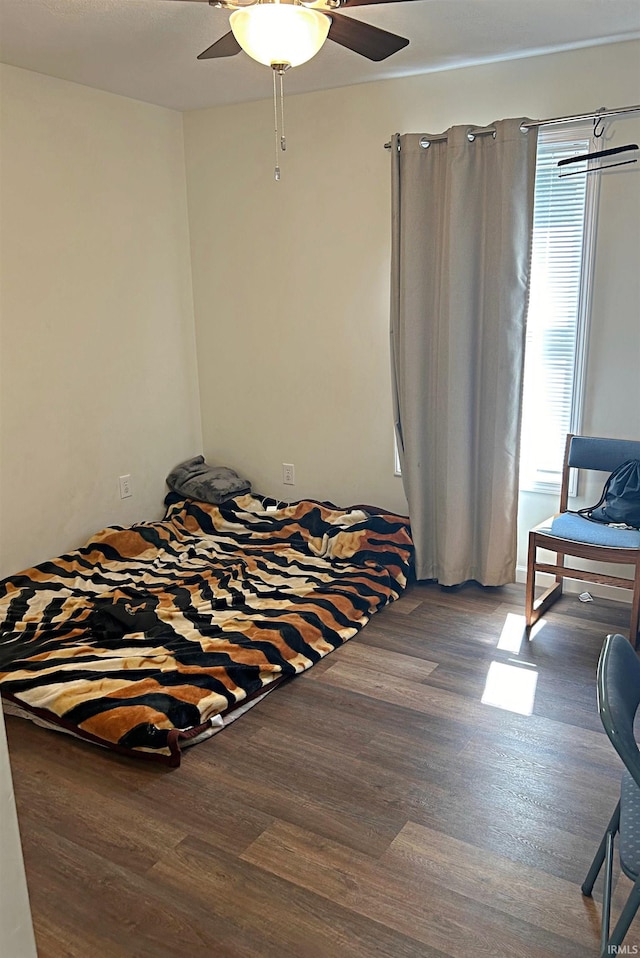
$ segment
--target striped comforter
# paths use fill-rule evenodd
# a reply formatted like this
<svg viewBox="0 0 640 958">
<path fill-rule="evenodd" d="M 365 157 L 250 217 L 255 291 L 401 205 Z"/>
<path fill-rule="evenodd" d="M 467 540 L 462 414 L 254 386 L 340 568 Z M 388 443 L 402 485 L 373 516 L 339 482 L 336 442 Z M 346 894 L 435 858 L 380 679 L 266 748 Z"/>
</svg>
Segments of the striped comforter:
<svg viewBox="0 0 640 958">
<path fill-rule="evenodd" d="M 95 535 L 84 547 L 0 582 L 0 694 L 30 715 L 95 743 L 135 756 L 153 757 L 178 766 L 182 747 L 280 680 L 303 671 L 354 635 L 378 609 L 399 596 L 405 586 L 412 549 L 407 519 L 357 507 L 347 510 L 306 500 L 276 510 L 271 500 L 245 495 L 216 506 L 168 495 L 165 519 L 126 527 L 110 527 Z"/>
</svg>

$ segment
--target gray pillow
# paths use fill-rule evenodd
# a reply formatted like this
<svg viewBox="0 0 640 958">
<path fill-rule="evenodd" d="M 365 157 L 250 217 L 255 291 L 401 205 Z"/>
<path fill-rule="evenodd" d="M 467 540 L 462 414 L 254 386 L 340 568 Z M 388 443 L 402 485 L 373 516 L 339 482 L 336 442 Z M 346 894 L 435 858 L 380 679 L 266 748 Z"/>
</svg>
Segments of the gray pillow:
<svg viewBox="0 0 640 958">
<path fill-rule="evenodd" d="M 197 456 L 181 463 L 173 469 L 167 477 L 166 482 L 170 489 L 183 496 L 209 503 L 218 504 L 236 496 L 250 492 L 251 486 L 248 480 L 242 478 L 231 468 L 220 466 L 209 466 L 205 461 L 203 456 Z"/>
</svg>

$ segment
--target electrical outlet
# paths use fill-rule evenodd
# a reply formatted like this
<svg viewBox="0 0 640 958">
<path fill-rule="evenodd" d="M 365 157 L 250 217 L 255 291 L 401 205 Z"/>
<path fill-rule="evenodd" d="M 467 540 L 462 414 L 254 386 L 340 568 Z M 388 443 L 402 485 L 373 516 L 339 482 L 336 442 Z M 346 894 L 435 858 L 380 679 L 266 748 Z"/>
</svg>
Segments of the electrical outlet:
<svg viewBox="0 0 640 958">
<path fill-rule="evenodd" d="M 289 463 L 282 463 L 282 467 L 283 483 L 289 485 L 295 485 L 295 468 L 293 464 Z"/>
<path fill-rule="evenodd" d="M 130 497 L 133 495 L 132 479 L 131 475 L 125 475 L 119 477 L 119 481 L 120 497 L 122 499 Z"/>
</svg>

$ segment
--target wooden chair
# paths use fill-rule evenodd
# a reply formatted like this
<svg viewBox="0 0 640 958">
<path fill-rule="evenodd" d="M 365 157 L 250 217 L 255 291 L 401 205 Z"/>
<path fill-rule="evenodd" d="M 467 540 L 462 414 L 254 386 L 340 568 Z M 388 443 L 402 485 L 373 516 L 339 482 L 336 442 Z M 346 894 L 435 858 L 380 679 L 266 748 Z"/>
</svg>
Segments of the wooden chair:
<svg viewBox="0 0 640 958">
<path fill-rule="evenodd" d="M 631 459 L 640 459 L 640 441 L 576 436 L 569 434 L 567 439 L 562 477 L 559 513 L 530 530 L 529 537 L 525 602 L 527 631 L 561 595 L 565 578 L 601 583 L 632 590 L 632 597 L 629 639 L 636 646 L 640 616 L 640 530 L 614 528 L 582 517 L 568 510 L 569 480 L 570 468 L 610 473 L 625 461 Z M 599 571 L 570 567 L 565 560 L 567 556 L 600 563 L 613 563 L 633 566 L 633 578 L 626 578 Z M 535 599 L 535 578 L 537 571 L 552 574 L 556 581 Z M 544 549 L 556 554 L 556 563 L 538 560 L 538 549 Z"/>
</svg>

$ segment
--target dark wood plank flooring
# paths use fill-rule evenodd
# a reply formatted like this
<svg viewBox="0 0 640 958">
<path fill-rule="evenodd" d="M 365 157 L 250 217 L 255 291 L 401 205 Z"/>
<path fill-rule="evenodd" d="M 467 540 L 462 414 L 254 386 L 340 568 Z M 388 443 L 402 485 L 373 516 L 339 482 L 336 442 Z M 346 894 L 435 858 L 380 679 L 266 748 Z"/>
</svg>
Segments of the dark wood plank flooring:
<svg viewBox="0 0 640 958">
<path fill-rule="evenodd" d="M 596 711 L 595 669 L 604 634 L 627 629 L 629 606 L 598 599 L 586 605 L 568 594 L 549 613 L 530 644 L 523 642 L 523 587 L 484 590 L 471 584 L 456 590 L 414 584 L 400 601 L 377 615 L 358 637 L 279 690 L 213 739 L 186 752 L 178 771 L 129 760 L 11 717 L 6 723 L 39 958 L 496 958 L 583 958 L 598 955 L 600 879 L 593 902 L 582 898 L 580 886 L 616 800 L 621 765 L 602 730 Z M 616 869 L 615 909 L 620 908 L 630 884 Z M 640 923 L 635 921 L 625 944 L 640 947 Z"/>
</svg>

